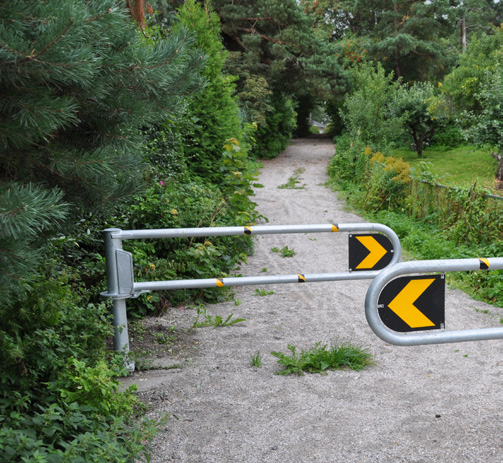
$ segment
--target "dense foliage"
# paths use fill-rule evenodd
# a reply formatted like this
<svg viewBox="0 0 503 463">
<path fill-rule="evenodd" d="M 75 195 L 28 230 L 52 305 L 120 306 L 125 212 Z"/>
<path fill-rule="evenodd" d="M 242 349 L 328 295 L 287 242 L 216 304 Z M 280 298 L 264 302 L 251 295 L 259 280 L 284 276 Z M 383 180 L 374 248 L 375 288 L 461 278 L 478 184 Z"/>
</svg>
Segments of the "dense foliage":
<svg viewBox="0 0 503 463">
<path fill-rule="evenodd" d="M 0 144 L 0 281 L 3 287 L 0 298 L 0 347 L 3 353 L 0 381 L 0 460 L 7 461 L 127 461 L 144 456 L 155 423 L 137 420 L 141 408 L 131 390 L 119 392 L 117 377 L 124 373 L 122 358 L 109 352 L 107 346 L 112 333 L 109 306 L 98 295 L 104 288 L 104 266 L 102 230 L 110 226 L 130 228 L 248 224 L 257 218 L 250 198 L 253 167 L 246 156 L 253 142 L 254 128 L 241 122 L 230 78 L 221 72 L 225 55 L 218 37 L 218 19 L 193 2 L 182 8 L 171 29 L 143 24 L 141 30 L 131 18 L 126 3 L 112 0 L 101 2 L 70 1 L 26 2 L 1 2 L 0 25 Z M 250 252 L 250 240 L 221 239 L 153 245 L 145 242 L 133 243 L 129 247 L 135 258 L 137 277 L 224 276 Z M 172 295 L 155 295 L 130 304 L 131 316 L 162 310 L 174 302 Z M 197 156 L 208 156 L 207 161 L 197 164 Z M 214 21 L 215 28 L 207 28 L 207 21 Z"/>
</svg>

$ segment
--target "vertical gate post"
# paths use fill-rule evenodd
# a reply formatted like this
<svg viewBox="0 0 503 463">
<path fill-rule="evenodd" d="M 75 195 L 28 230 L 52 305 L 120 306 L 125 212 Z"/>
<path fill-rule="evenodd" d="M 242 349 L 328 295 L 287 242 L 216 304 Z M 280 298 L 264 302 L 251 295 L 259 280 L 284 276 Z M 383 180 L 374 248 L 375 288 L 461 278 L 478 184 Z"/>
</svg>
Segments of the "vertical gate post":
<svg viewBox="0 0 503 463">
<path fill-rule="evenodd" d="M 133 372 L 135 367 L 134 362 L 129 359 L 129 344 L 128 329 L 126 307 L 126 298 L 131 297 L 128 295 L 120 295 L 117 255 L 122 249 L 122 240 L 119 238 L 113 238 L 112 234 L 122 231 L 114 227 L 104 230 L 107 283 L 108 287 L 107 293 L 102 293 L 103 296 L 112 298 L 113 306 L 114 346 L 115 351 L 121 352 L 125 354 L 125 365 L 128 371 Z"/>
</svg>

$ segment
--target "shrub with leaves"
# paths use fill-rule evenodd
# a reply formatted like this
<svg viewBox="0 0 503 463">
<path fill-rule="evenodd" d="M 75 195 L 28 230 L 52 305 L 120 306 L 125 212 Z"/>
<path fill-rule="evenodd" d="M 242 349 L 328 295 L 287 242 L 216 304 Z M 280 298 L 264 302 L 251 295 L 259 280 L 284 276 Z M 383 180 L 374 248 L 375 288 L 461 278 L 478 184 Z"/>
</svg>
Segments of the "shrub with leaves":
<svg viewBox="0 0 503 463">
<path fill-rule="evenodd" d="M 287 147 L 291 138 L 296 125 L 296 114 L 293 100 L 276 90 L 270 98 L 271 111 L 265 112 L 265 122 L 258 127 L 257 136 L 257 142 L 253 149 L 252 153 L 256 158 L 263 159 L 268 159 L 277 157 L 280 152 Z"/>
<path fill-rule="evenodd" d="M 72 292 L 65 278 L 48 270 L 40 280 L 35 282 L 24 300 L 11 307 L 0 306 L 0 348 L 3 354 L 0 370 L 0 456 L 1 462 L 32 461 L 34 457 L 41 461 L 124 461 L 134 454 L 141 454 L 145 449 L 145 441 L 154 429 L 151 424 L 135 425 L 133 419 L 137 405 L 133 390 L 119 392 L 118 375 L 124 371 L 120 358 L 114 371 L 103 360 L 108 357 L 105 341 L 112 333 L 109 311 L 105 304 L 89 304 Z"/>
</svg>

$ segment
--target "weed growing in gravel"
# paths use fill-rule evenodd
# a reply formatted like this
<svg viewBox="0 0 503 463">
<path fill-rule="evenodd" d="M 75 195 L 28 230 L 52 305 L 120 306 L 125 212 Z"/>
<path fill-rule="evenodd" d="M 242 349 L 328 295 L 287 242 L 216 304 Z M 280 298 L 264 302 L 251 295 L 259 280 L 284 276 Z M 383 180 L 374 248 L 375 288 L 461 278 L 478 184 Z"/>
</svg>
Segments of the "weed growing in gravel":
<svg viewBox="0 0 503 463">
<path fill-rule="evenodd" d="M 149 370 L 153 368 L 153 361 L 150 356 L 151 356 L 151 352 L 150 352 L 145 349 L 133 349 L 129 351 L 130 360 L 134 362 L 136 371 L 145 371 Z"/>
<path fill-rule="evenodd" d="M 288 182 L 284 184 L 277 187 L 279 189 L 304 189 L 305 185 L 301 186 L 296 186 L 301 182 L 298 180 L 299 176 L 306 170 L 304 168 L 300 168 L 295 171 L 293 176 L 289 178 Z"/>
<path fill-rule="evenodd" d="M 169 335 L 165 333 L 153 333 L 154 341 L 154 343 L 159 344 L 167 344 L 172 343 L 175 341 L 176 337 L 175 335 Z"/>
<path fill-rule="evenodd" d="M 361 347 L 356 347 L 349 344 L 344 344 L 340 346 L 332 346 L 328 348 L 327 344 L 316 343 L 311 349 L 302 351 L 297 354 L 295 346 L 288 345 L 291 355 L 289 356 L 280 352 L 272 352 L 270 353 L 278 359 L 278 363 L 284 367 L 275 373 L 279 375 L 287 375 L 292 374 L 303 375 L 304 372 L 326 374 L 326 370 L 336 370 L 345 369 L 360 370 L 373 363 L 371 354 L 365 349 Z"/>
<path fill-rule="evenodd" d="M 292 257 L 297 254 L 296 253 L 293 249 L 289 249 L 288 246 L 286 246 L 281 249 L 280 249 L 276 247 L 271 249 L 271 251 L 276 253 L 280 253 L 282 257 L 286 258 L 288 257 Z"/>
<path fill-rule="evenodd" d="M 259 350 L 254 354 L 250 355 L 250 366 L 254 367 L 259 368 L 262 366 L 262 356 Z"/>
<path fill-rule="evenodd" d="M 205 306 L 197 306 L 197 315 L 195 318 L 193 326 L 194 328 L 198 328 L 212 326 L 216 328 L 219 327 L 223 327 L 246 321 L 246 319 L 242 318 L 237 318 L 232 320 L 233 314 L 232 312 L 225 320 L 222 316 L 216 315 L 217 316 L 207 315 Z M 204 317 L 204 321 L 200 321 L 201 316 Z"/>
<path fill-rule="evenodd" d="M 270 290 L 271 291 L 268 291 L 262 288 L 257 288 L 255 291 L 255 296 L 259 296 L 262 297 L 274 294 L 274 291 Z"/>
</svg>

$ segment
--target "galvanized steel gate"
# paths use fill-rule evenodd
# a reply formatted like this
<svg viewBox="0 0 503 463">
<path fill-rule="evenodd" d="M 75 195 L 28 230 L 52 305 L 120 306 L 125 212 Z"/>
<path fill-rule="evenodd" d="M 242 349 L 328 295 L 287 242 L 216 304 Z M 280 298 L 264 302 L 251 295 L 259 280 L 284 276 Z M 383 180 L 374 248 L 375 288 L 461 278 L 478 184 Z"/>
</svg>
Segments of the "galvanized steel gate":
<svg viewBox="0 0 503 463">
<path fill-rule="evenodd" d="M 428 277 L 414 277 L 395 288 L 399 275 L 422 273 L 503 269 L 503 258 L 488 258 L 405 262 L 399 263 L 401 252 L 400 242 L 393 230 L 383 224 L 365 223 L 339 224 L 193 228 L 180 229 L 126 230 L 112 228 L 104 230 L 108 289 L 102 296 L 112 298 L 115 334 L 114 343 L 115 350 L 127 353 L 129 348 L 126 308 L 126 299 L 138 297 L 143 292 L 164 290 L 269 284 L 302 283 L 364 279 L 373 279 L 366 296 L 365 309 L 368 322 L 374 333 L 387 342 L 398 345 L 410 345 L 494 339 L 503 339 L 503 327 L 481 329 L 446 331 L 443 321 L 431 320 L 419 311 L 414 304 L 429 287 L 442 287 L 434 280 L 443 279 L 443 275 Z M 373 232 L 364 239 L 385 235 L 389 240 L 391 258 L 385 267 L 378 270 L 368 270 L 357 268 L 353 271 L 340 273 L 303 274 L 268 276 L 139 282 L 134 281 L 132 254 L 122 249 L 122 241 L 128 239 L 153 239 L 222 236 L 238 236 L 275 234 L 320 233 L 347 232 L 353 233 Z M 393 317 L 400 319 L 405 331 L 424 331 L 419 333 L 397 332 L 396 325 L 388 321 L 381 311 L 386 311 Z M 434 300 L 435 305 L 443 305 L 443 301 Z M 382 297 L 390 299 L 384 304 L 380 301 Z M 134 369 L 134 364 L 130 363 L 127 367 Z"/>
<path fill-rule="evenodd" d="M 365 279 L 373 279 L 379 274 L 378 270 L 358 271 L 337 273 L 305 274 L 247 277 L 139 282 L 134 281 L 132 254 L 122 249 L 122 241 L 130 239 L 154 239 L 222 236 L 246 236 L 276 234 L 322 233 L 347 232 L 373 232 L 375 236 L 382 232 L 389 240 L 391 258 L 387 266 L 399 263 L 401 255 L 401 247 L 399 239 L 392 229 L 382 224 L 364 223 L 343 224 L 295 225 L 238 227 L 221 227 L 143 230 L 124 230 L 113 228 L 104 230 L 108 290 L 101 295 L 112 298 L 115 335 L 114 342 L 114 350 L 128 352 L 128 335 L 126 309 L 126 299 L 136 297 L 140 294 L 148 291 L 182 289 L 269 284 L 297 283 Z"/>
</svg>

